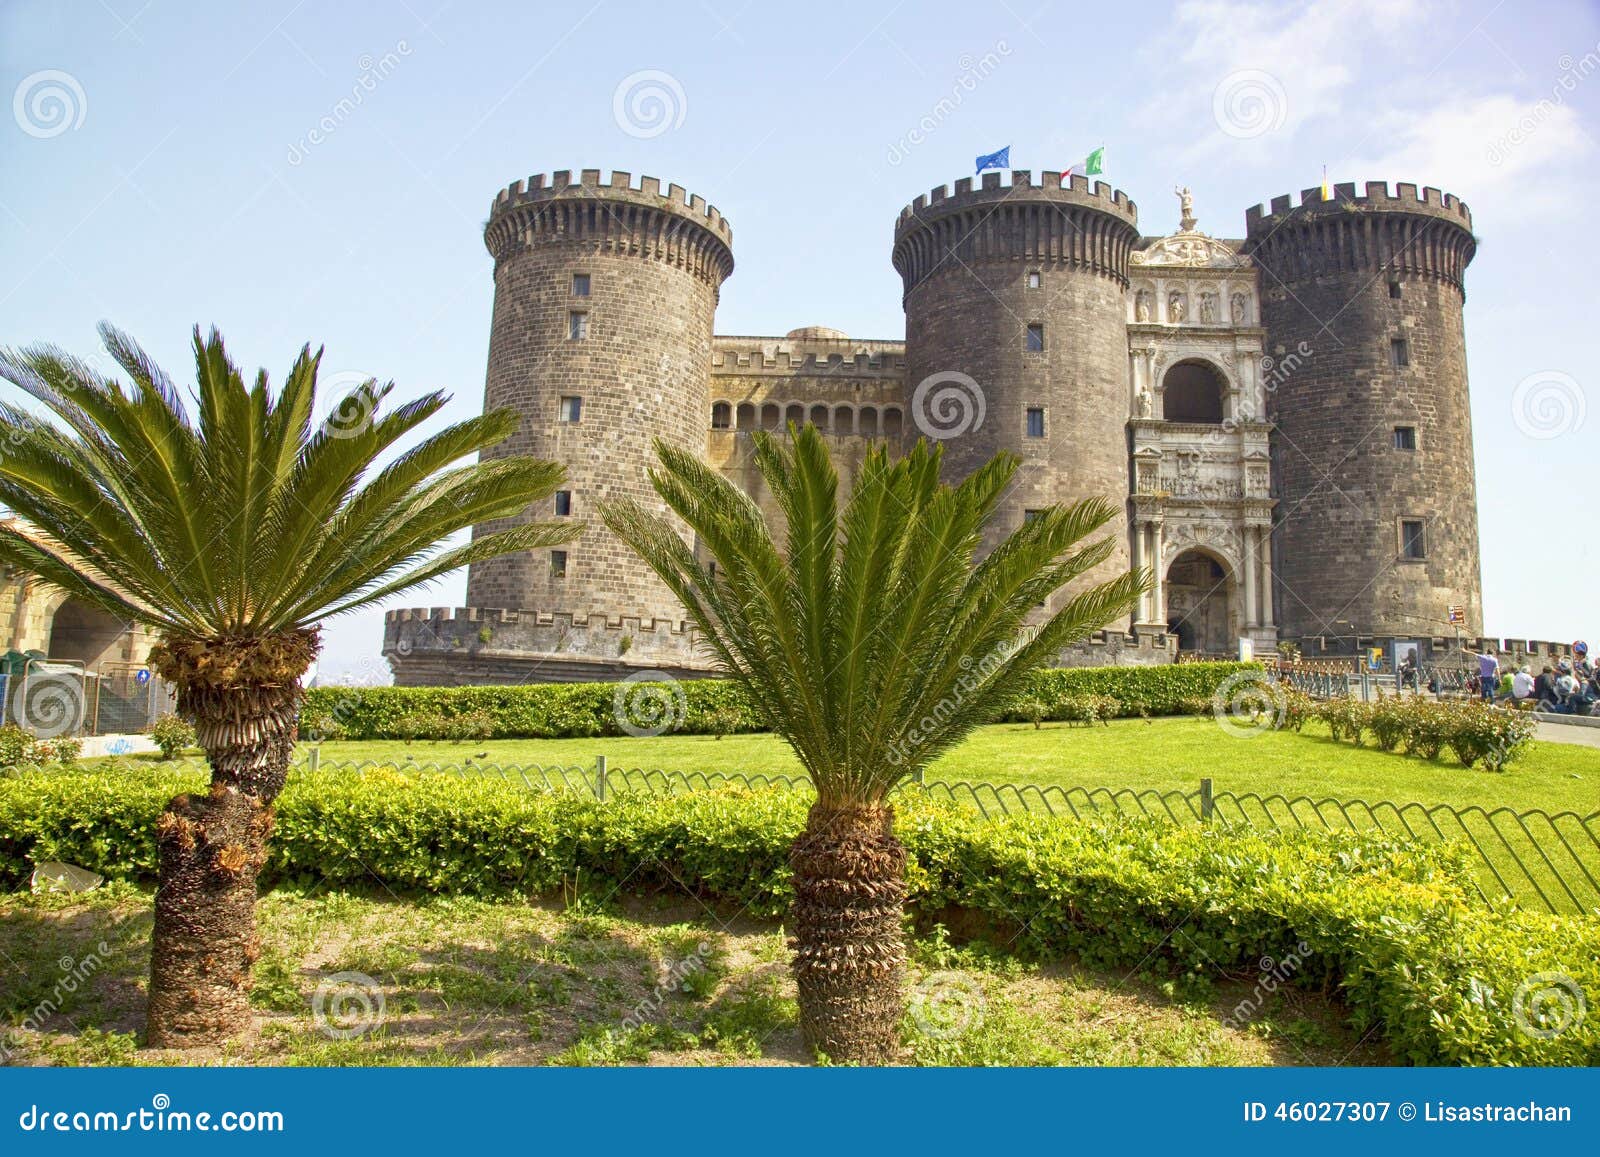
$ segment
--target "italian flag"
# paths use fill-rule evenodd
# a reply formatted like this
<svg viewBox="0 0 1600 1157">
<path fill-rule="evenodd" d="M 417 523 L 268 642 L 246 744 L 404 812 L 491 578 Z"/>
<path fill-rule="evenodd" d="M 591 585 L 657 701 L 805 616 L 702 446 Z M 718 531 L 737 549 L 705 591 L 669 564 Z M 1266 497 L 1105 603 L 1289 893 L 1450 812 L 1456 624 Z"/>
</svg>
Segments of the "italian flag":
<svg viewBox="0 0 1600 1157">
<path fill-rule="evenodd" d="M 1073 173 L 1077 173 L 1088 176 L 1103 174 L 1103 159 L 1105 150 L 1103 146 L 1094 150 L 1083 160 L 1067 166 L 1062 173 L 1063 179 L 1068 179 Z"/>
</svg>

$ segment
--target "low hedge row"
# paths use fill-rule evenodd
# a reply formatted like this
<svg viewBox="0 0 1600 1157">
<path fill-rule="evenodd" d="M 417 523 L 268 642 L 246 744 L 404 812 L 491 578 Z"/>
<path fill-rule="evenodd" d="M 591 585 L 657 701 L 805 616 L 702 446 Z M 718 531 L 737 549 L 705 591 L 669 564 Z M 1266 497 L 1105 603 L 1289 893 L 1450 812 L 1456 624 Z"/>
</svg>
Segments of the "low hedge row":
<svg viewBox="0 0 1600 1157">
<path fill-rule="evenodd" d="M 1069 822 L 1031 815 L 995 822 L 930 801 L 907 798 L 897 828 L 910 853 L 911 902 L 924 920 L 968 917 L 1013 932 L 1032 951 L 1054 958 L 1070 952 L 1097 966 L 1126 969 L 1160 959 L 1184 974 L 1282 975 L 1291 960 L 1294 984 L 1339 987 L 1357 1027 L 1380 1030 L 1397 1058 L 1418 1063 L 1593 1064 L 1600 1060 L 1600 1018 L 1560 1018 L 1576 991 L 1600 998 L 1600 922 L 1587 918 L 1492 913 L 1468 901 L 1466 862 L 1459 849 L 1344 833 L 1250 832 L 1123 821 Z M 790 898 L 786 848 L 803 823 L 808 797 L 792 792 L 727 790 L 651 798 L 623 796 L 603 804 L 575 795 L 530 791 L 501 782 L 406 776 L 387 771 L 297 773 L 281 798 L 267 882 L 384 887 L 393 891 L 508 895 L 694 888 L 706 899 L 776 916 Z M 169 795 L 202 786 L 198 775 L 112 767 L 91 773 L 25 772 L 0 781 L 0 882 L 15 888 L 26 878 L 30 859 L 66 859 L 109 875 L 148 881 L 155 873 L 154 822 Z"/>
<path fill-rule="evenodd" d="M 721 734 L 761 730 L 765 725 L 739 685 L 726 679 L 678 680 L 673 685 L 600 683 L 451 687 L 322 687 L 309 690 L 301 715 L 301 733 L 308 738 L 365 740 L 456 737 L 451 722 L 465 717 L 487 721 L 493 732 L 486 737 L 475 727 L 474 738 L 578 738 L 629 734 L 656 723 L 652 710 L 663 710 L 675 731 L 691 734 Z M 1037 671 L 1022 699 L 1039 705 L 1044 718 L 1065 718 L 1084 697 L 1103 696 L 1116 701 L 1118 715 L 1179 715 L 1187 701 L 1207 700 L 1227 677 L 1253 664 L 1211 662 L 1138 667 L 1057 669 Z M 1028 712 L 1016 710 L 1008 718 L 1031 718 Z"/>
<path fill-rule="evenodd" d="M 1360 744 L 1368 737 L 1383 751 L 1405 750 L 1406 754 L 1435 760 L 1448 748 L 1465 767 L 1482 764 L 1490 770 L 1502 770 L 1529 747 L 1538 725 L 1530 715 L 1476 701 L 1439 701 L 1419 696 L 1390 696 L 1370 703 L 1340 695 L 1318 702 L 1297 691 L 1289 690 L 1285 710 L 1277 714 L 1276 723 L 1299 730 L 1306 719 L 1317 719 L 1328 725 L 1332 739 Z"/>
</svg>

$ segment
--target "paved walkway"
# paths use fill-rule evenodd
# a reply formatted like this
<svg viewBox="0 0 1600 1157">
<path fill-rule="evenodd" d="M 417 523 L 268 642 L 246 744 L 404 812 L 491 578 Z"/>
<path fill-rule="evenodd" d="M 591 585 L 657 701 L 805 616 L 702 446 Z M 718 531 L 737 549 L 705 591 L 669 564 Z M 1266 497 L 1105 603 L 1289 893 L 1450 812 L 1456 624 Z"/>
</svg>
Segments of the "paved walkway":
<svg viewBox="0 0 1600 1157">
<path fill-rule="evenodd" d="M 1569 724 L 1562 724 L 1539 721 L 1535 737 L 1537 740 L 1578 745 L 1600 748 L 1600 728 Z"/>
</svg>

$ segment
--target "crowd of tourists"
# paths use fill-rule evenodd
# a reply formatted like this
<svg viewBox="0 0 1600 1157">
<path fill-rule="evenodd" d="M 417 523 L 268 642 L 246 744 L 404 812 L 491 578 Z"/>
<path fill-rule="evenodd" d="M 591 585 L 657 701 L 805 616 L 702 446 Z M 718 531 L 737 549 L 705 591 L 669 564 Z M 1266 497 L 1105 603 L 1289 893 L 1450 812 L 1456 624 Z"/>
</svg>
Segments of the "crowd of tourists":
<svg viewBox="0 0 1600 1157">
<path fill-rule="evenodd" d="M 1590 662 L 1587 644 L 1574 644 L 1572 657 L 1544 664 L 1536 675 L 1528 663 L 1511 669 L 1504 669 L 1497 656 L 1491 653 L 1465 652 L 1476 659 L 1477 673 L 1468 679 L 1468 691 L 1491 703 L 1498 701 L 1520 707 L 1526 705 L 1550 713 L 1580 715 L 1600 714 L 1600 663 Z"/>
</svg>

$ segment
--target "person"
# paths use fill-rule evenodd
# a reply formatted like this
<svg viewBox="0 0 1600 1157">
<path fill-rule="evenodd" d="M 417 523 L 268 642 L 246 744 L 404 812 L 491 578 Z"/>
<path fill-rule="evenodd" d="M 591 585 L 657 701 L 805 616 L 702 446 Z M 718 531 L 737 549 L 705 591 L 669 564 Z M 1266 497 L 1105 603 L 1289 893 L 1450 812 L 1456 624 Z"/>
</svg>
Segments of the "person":
<svg viewBox="0 0 1600 1157">
<path fill-rule="evenodd" d="M 1530 672 L 1529 666 L 1525 664 L 1512 676 L 1512 700 L 1519 705 L 1530 698 L 1533 694 L 1535 682 Z"/>
<path fill-rule="evenodd" d="M 1580 685 L 1573 673 L 1571 662 L 1563 658 L 1558 664 L 1555 680 L 1556 691 L 1559 698 L 1560 710 L 1564 713 L 1576 713 L 1580 701 L 1578 695 Z"/>
<path fill-rule="evenodd" d="M 1553 710 L 1557 700 L 1557 696 L 1553 669 L 1546 664 L 1542 669 L 1534 684 L 1534 694 L 1539 710 Z"/>
<path fill-rule="evenodd" d="M 1495 692 L 1499 677 L 1499 661 L 1496 655 L 1488 652 L 1476 653 L 1469 649 L 1464 649 L 1465 653 L 1475 655 L 1478 665 L 1478 689 L 1483 699 L 1491 705 L 1494 701 Z"/>
<path fill-rule="evenodd" d="M 1418 666 L 1415 650 L 1408 653 L 1399 670 L 1401 689 L 1409 688 L 1415 691 L 1418 685 Z"/>
</svg>

